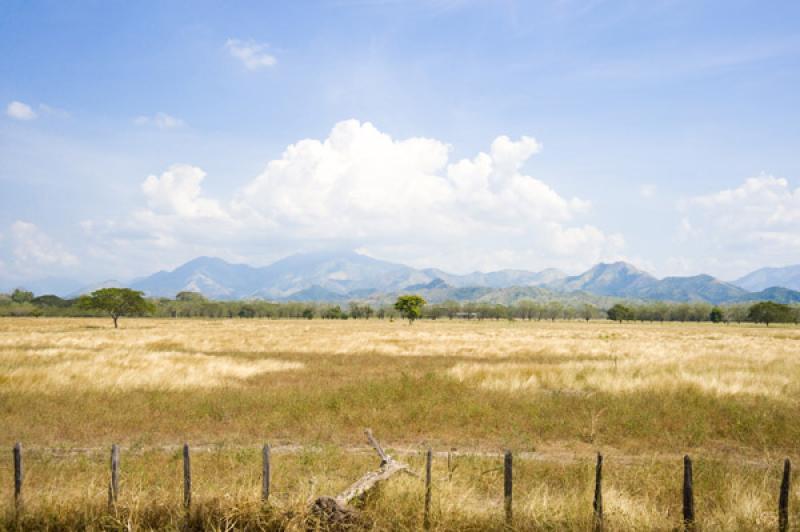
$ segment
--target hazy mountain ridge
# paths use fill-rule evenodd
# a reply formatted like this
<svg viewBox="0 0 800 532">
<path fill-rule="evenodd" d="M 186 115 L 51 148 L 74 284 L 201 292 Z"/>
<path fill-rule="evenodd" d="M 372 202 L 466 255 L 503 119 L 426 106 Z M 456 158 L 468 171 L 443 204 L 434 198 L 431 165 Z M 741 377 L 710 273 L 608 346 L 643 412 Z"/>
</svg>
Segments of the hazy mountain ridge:
<svg viewBox="0 0 800 532">
<path fill-rule="evenodd" d="M 351 251 L 339 252 L 328 251 L 292 255 L 263 267 L 235 264 L 213 257 L 198 257 L 171 271 L 161 271 L 126 284 L 152 297 L 173 297 L 180 291 L 199 292 L 212 299 L 250 299 L 346 302 L 352 300 L 387 302 L 400 293 L 410 291 L 419 292 L 433 303 L 450 299 L 458 301 L 478 301 L 507 304 L 523 299 L 542 301 L 556 300 L 602 304 L 623 299 L 721 303 L 766 300 L 789 303 L 800 302 L 800 292 L 783 287 L 771 287 L 758 291 L 751 291 L 705 274 L 685 277 L 668 277 L 660 279 L 625 262 L 601 263 L 578 275 L 568 276 L 556 269 L 547 269 L 540 272 L 507 269 L 493 272 L 476 272 L 465 274 L 452 274 L 435 268 L 419 269 L 366 256 Z M 775 269 L 762 269 L 742 278 L 763 282 L 767 271 L 779 270 L 783 278 L 792 279 L 792 267 Z M 125 286 L 115 281 L 107 281 L 70 293 L 73 297 L 98 287 Z"/>
<path fill-rule="evenodd" d="M 567 292 L 582 291 L 600 295 L 619 296 L 635 295 L 639 291 L 658 283 L 657 279 L 649 274 L 625 262 L 618 262 L 614 263 L 599 263 L 580 275 L 566 277 L 549 283 L 545 286 L 550 289 Z"/>
<path fill-rule="evenodd" d="M 782 267 L 769 267 L 759 269 L 731 282 L 731 283 L 748 291 L 759 291 L 774 287 L 779 287 L 794 290 L 800 290 L 800 264 Z"/>
<path fill-rule="evenodd" d="M 538 272 L 515 270 L 453 274 L 436 268 L 418 269 L 349 252 L 321 252 L 292 255 L 260 269 L 242 265 L 230 265 L 221 259 L 205 258 L 195 259 L 171 272 L 162 272 L 140 281 L 134 287 L 152 295 L 171 297 L 180 290 L 199 291 L 213 298 L 261 298 L 282 301 L 288 300 L 345 302 L 354 299 L 383 304 L 405 290 L 419 292 L 432 302 L 441 302 L 449 299 L 459 301 L 479 301 L 505 304 L 523 299 L 542 301 L 556 300 L 602 304 L 625 299 L 721 303 L 767 299 L 783 302 L 800 302 L 800 292 L 784 289 L 751 292 L 708 275 L 658 278 L 625 262 L 601 263 L 578 275 L 568 276 L 555 268 Z M 219 269 L 226 265 L 231 269 L 220 276 Z"/>
</svg>

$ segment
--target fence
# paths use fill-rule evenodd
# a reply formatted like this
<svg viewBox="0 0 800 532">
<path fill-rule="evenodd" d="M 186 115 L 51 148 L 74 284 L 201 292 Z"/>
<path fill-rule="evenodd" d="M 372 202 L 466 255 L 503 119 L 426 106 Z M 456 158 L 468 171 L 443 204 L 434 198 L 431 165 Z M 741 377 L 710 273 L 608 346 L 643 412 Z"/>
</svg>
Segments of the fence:
<svg viewBox="0 0 800 532">
<path fill-rule="evenodd" d="M 683 460 L 682 511 L 684 530 L 695 531 L 696 516 L 694 503 L 693 466 L 691 458 L 686 454 Z M 789 528 L 789 499 L 791 484 L 791 462 L 787 457 L 784 464 L 778 499 L 778 532 L 787 532 Z M 603 455 L 598 453 L 596 461 L 594 495 L 592 503 L 593 519 L 593 531 L 602 532 L 604 528 L 604 520 L 602 486 L 603 474 Z M 511 451 L 505 451 L 503 459 L 503 483 L 505 522 L 511 528 L 513 521 L 513 456 Z M 16 517 L 20 517 L 24 510 L 23 498 L 24 473 L 22 444 L 16 443 L 13 448 L 14 476 L 14 505 Z M 110 477 L 108 492 L 108 503 L 110 511 L 117 505 L 120 488 L 120 448 L 115 444 L 111 446 Z M 192 478 L 190 446 L 184 443 L 182 451 L 183 469 L 183 505 L 188 518 L 192 503 Z M 423 526 L 426 530 L 431 528 L 432 468 L 433 453 L 431 448 L 426 453 Z M 264 445 L 262 449 L 262 480 L 261 499 L 263 503 L 269 503 L 271 470 L 270 461 L 270 445 Z M 387 456 L 380 450 L 382 469 L 386 462 Z"/>
</svg>

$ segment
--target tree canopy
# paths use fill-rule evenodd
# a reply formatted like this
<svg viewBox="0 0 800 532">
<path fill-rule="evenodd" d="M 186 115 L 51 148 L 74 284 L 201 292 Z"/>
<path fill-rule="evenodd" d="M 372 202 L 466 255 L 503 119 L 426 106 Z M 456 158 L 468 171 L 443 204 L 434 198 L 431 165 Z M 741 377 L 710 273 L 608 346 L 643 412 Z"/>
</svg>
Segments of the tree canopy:
<svg viewBox="0 0 800 532">
<path fill-rule="evenodd" d="M 412 295 L 403 295 L 398 297 L 394 307 L 406 320 L 407 318 L 412 325 L 414 321 L 422 316 L 422 309 L 426 303 L 425 299 L 418 295 L 410 294 Z"/>
<path fill-rule="evenodd" d="M 151 303 L 144 299 L 142 292 L 137 291 L 125 288 L 103 288 L 80 298 L 78 303 L 81 308 L 88 310 L 98 310 L 106 313 L 110 315 L 116 329 L 118 326 L 118 319 L 123 316 L 140 315 L 149 313 L 154 311 L 154 307 Z"/>
<path fill-rule="evenodd" d="M 771 323 L 789 323 L 796 320 L 795 315 L 792 310 L 788 305 L 766 301 L 754 304 L 750 308 L 748 312 L 748 319 L 756 323 L 763 323 L 768 326 Z"/>
<path fill-rule="evenodd" d="M 610 320 L 622 322 L 624 320 L 630 320 L 634 319 L 634 314 L 633 310 L 623 304 L 617 303 L 610 308 L 607 312 L 608 317 Z"/>
<path fill-rule="evenodd" d="M 34 298 L 34 293 L 23 289 L 18 288 L 14 290 L 11 296 L 12 301 L 16 303 L 27 303 L 31 302 Z"/>
</svg>

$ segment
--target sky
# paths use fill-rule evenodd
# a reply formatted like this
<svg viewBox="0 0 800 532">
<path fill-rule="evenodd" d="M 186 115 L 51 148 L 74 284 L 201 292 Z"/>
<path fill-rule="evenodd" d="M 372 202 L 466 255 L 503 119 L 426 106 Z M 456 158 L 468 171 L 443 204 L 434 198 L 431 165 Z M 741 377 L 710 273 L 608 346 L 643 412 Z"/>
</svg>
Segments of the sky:
<svg viewBox="0 0 800 532">
<path fill-rule="evenodd" d="M 378 258 L 461 273 L 475 270 L 560 268 L 574 274 L 600 261 L 626 260 L 658 276 L 708 273 L 729 281 L 760 267 L 800 264 L 800 3 L 793 1 L 602 1 L 336 0 L 328 2 L 161 2 L 1 0 L 0 17 L 0 289 L 52 278 L 89 282 L 133 279 L 205 255 L 258 266 L 296 252 L 350 248 Z"/>
</svg>

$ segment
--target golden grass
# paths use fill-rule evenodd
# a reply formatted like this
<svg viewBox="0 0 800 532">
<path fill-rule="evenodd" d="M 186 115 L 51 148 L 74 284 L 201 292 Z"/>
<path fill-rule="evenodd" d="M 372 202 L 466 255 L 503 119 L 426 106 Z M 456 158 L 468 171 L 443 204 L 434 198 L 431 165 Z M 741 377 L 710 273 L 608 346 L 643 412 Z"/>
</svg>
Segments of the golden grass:
<svg viewBox="0 0 800 532">
<path fill-rule="evenodd" d="M 8 385 L 40 391 L 75 388 L 86 389 L 107 389 L 172 390 L 233 385 L 238 381 L 264 373 L 302 369 L 303 363 L 264 359 L 249 361 L 223 356 L 212 356 L 202 353 L 164 352 L 155 353 L 143 352 L 127 352 L 123 354 L 112 352 L 95 353 L 80 351 L 69 359 L 32 366 L 13 367 L 6 370 L 3 375 Z"/>
<path fill-rule="evenodd" d="M 459 381 L 474 384 L 486 389 L 520 393 L 533 391 L 566 392 L 600 392 L 618 394 L 641 390 L 670 392 L 691 386 L 705 393 L 716 395 L 760 395 L 778 398 L 792 398 L 800 394 L 800 362 L 787 359 L 767 364 L 760 363 L 756 358 L 733 360 L 720 357 L 713 361 L 703 357 L 680 361 L 647 357 L 620 361 L 602 361 L 590 360 L 558 364 L 522 363 L 460 363 L 449 369 L 448 374 Z"/>
<path fill-rule="evenodd" d="M 41 524 L 62 524 L 61 529 L 179 529 L 183 526 L 181 463 L 180 452 L 123 450 L 121 491 L 118 506 L 109 512 L 106 506 L 108 475 L 105 453 L 58 456 L 38 451 L 28 453 L 23 520 L 31 530 Z M 196 529 L 304 530 L 308 505 L 316 496 L 337 494 L 362 473 L 377 466 L 374 455 L 326 447 L 274 452 L 271 499 L 268 512 L 260 504 L 259 450 L 255 448 L 232 449 L 221 447 L 193 451 L 193 522 Z M 701 530 L 761 530 L 777 528 L 775 502 L 780 476 L 780 468 L 697 460 L 695 466 L 696 513 Z M 589 530 L 592 518 L 593 463 L 587 459 L 563 465 L 517 458 L 515 462 L 514 517 L 515 530 Z M 504 530 L 501 457 L 458 457 L 449 462 L 441 454 L 433 460 L 433 530 Z M 612 461 L 606 463 L 604 489 L 605 518 L 609 530 L 674 530 L 680 525 L 680 459 L 623 466 Z M 383 485 L 378 496 L 370 497 L 363 508 L 377 530 L 418 530 L 421 524 L 424 488 L 419 479 L 402 475 Z M 401 456 L 419 474 L 423 470 L 422 454 Z M 0 498 L 10 500 L 10 482 L 0 485 Z M 0 479 L 10 480 L 10 467 L 1 464 Z M 800 501 L 800 489 L 793 489 L 792 502 Z M 7 507 L 5 523 L 13 522 L 13 512 Z M 791 519 L 800 519 L 800 511 L 794 506 Z"/>
<path fill-rule="evenodd" d="M 680 457 L 685 451 L 695 456 L 700 525 L 707 530 L 758 530 L 775 527 L 775 504 L 782 456 L 800 459 L 800 329 L 793 327 L 733 326 L 702 324 L 621 324 L 601 322 L 446 321 L 407 323 L 383 321 L 156 320 L 127 318 L 116 331 L 106 319 L 2 319 L 0 327 L 0 447 L 20 440 L 26 447 L 28 529 L 181 528 L 179 444 L 186 440 L 195 445 L 196 524 L 204 529 L 300 530 L 308 498 L 338 491 L 376 463 L 373 456 L 343 450 L 364 444 L 361 430 L 369 425 L 385 445 L 420 452 L 429 445 L 440 451 L 455 447 L 463 454 L 450 472 L 442 455 L 435 460 L 434 529 L 439 530 L 502 530 L 501 449 L 515 449 L 515 512 L 518 530 L 584 530 L 591 525 L 592 454 L 599 449 L 607 456 L 605 503 L 611 530 L 671 530 L 680 520 Z M 391 481 L 365 508 L 379 530 L 414 530 L 420 527 L 422 492 L 418 481 L 409 477 Z M 265 441 L 284 445 L 275 454 L 274 512 L 265 515 L 258 503 L 258 445 Z M 123 497 L 118 515 L 106 511 L 107 448 L 112 441 L 123 444 Z M 0 463 L 0 506 L 11 500 L 10 451 Z M 793 520 L 800 520 L 797 482 L 792 494 Z M 89 448 L 85 454 L 55 454 L 50 449 Z M 421 454 L 406 457 L 418 471 L 422 468 Z"/>
</svg>

